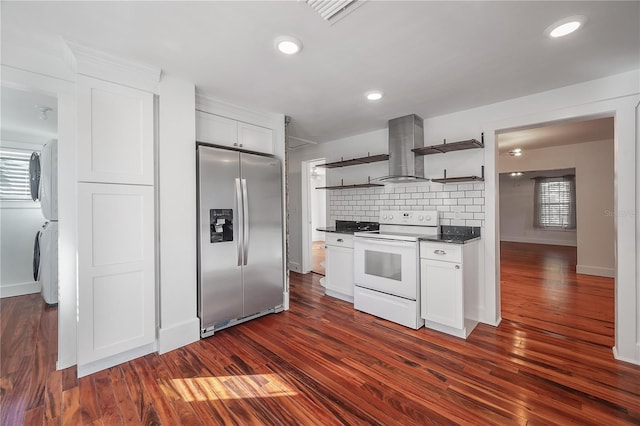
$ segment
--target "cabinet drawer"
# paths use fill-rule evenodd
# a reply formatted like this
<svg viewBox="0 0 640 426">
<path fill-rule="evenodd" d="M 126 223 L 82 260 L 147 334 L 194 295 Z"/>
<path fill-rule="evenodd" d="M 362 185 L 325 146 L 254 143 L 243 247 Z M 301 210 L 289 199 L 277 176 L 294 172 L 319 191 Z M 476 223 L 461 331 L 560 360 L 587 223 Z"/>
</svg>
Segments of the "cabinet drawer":
<svg viewBox="0 0 640 426">
<path fill-rule="evenodd" d="M 444 261 L 462 263 L 462 245 L 444 243 L 422 242 L 420 244 L 420 258 Z"/>
<path fill-rule="evenodd" d="M 353 248 L 353 235 L 337 233 L 326 233 L 325 241 L 327 245 L 331 245 L 344 247 Z"/>
</svg>

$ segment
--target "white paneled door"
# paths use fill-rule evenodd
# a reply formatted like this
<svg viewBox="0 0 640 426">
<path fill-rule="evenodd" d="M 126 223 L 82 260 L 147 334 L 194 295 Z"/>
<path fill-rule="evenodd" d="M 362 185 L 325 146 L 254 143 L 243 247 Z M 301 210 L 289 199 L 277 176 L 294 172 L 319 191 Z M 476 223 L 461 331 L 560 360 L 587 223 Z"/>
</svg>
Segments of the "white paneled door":
<svg viewBox="0 0 640 426">
<path fill-rule="evenodd" d="M 79 295 L 78 330 L 79 334 L 78 355 L 78 364 L 83 365 L 153 343 L 155 338 L 154 232 L 153 212 L 154 206 L 153 186 L 80 183 L 78 187 L 78 235 Z"/>
<path fill-rule="evenodd" d="M 78 145 L 78 180 L 84 182 L 96 182 L 149 185 L 154 185 L 153 148 L 154 134 L 153 94 L 140 90 L 84 76 L 78 76 L 78 116 L 79 122 Z"/>
</svg>

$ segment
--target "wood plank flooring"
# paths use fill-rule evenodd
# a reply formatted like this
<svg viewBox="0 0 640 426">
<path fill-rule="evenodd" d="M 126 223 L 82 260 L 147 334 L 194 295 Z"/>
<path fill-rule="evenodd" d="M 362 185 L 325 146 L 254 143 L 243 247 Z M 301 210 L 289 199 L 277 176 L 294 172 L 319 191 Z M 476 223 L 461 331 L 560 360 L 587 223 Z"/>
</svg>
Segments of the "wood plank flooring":
<svg viewBox="0 0 640 426">
<path fill-rule="evenodd" d="M 466 341 L 427 329 L 413 330 L 355 311 L 348 303 L 324 296 L 317 274 L 291 274 L 291 310 L 217 332 L 214 336 L 163 355 L 152 354 L 81 379 L 75 379 L 75 368 L 55 372 L 55 309 L 45 308 L 38 294 L 0 300 L 1 349 L 0 368 L 1 402 L 0 425 L 79 424 L 104 425 L 274 425 L 367 425 L 456 424 L 479 425 L 597 425 L 640 424 L 640 367 L 614 360 L 611 351 L 611 319 L 597 314 L 613 293 L 609 280 L 588 280 L 578 305 L 588 312 L 597 312 L 592 322 L 587 315 L 550 332 L 541 327 L 559 322 L 556 318 L 568 302 L 546 309 L 547 299 L 536 302 L 536 295 L 555 294 L 558 288 L 536 289 L 533 281 L 547 287 L 528 262 L 517 257 L 536 256 L 516 249 L 512 260 L 505 258 L 502 281 L 504 321 L 496 328 L 480 324 Z M 580 332 L 576 338 L 566 331 L 577 324 Z M 530 315 L 525 314 L 526 309 L 537 309 Z M 548 270 L 556 266 L 542 262 Z"/>
</svg>

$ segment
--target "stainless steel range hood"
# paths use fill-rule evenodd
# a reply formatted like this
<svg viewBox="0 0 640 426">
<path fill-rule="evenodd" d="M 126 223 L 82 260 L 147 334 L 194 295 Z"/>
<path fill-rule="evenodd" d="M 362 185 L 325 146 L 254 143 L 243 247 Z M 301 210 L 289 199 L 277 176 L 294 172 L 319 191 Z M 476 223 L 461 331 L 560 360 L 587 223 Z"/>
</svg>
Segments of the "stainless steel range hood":
<svg viewBox="0 0 640 426">
<path fill-rule="evenodd" d="M 416 156 L 411 149 L 424 147 L 424 142 L 423 119 L 414 114 L 413 114 L 389 120 L 388 125 L 389 175 L 375 180 L 385 183 L 402 183 L 418 181 L 428 181 L 424 177 L 424 161 L 422 156 Z"/>
</svg>

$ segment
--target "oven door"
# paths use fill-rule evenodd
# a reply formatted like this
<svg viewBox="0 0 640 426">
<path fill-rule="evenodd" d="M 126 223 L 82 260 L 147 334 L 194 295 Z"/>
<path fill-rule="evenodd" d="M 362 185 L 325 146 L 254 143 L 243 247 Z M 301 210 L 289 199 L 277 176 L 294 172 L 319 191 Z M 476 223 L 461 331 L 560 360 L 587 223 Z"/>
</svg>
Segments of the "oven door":
<svg viewBox="0 0 640 426">
<path fill-rule="evenodd" d="M 354 285 L 416 301 L 418 284 L 418 242 L 387 240 L 364 237 L 354 237 Z"/>
</svg>

